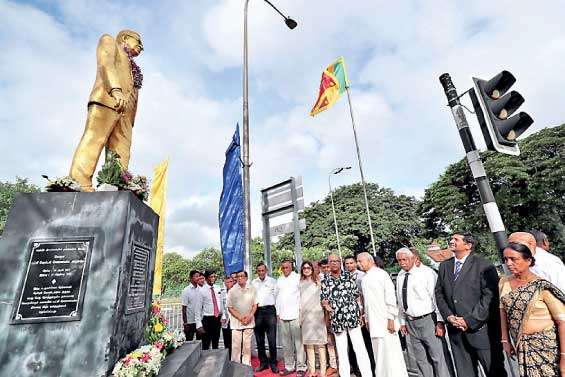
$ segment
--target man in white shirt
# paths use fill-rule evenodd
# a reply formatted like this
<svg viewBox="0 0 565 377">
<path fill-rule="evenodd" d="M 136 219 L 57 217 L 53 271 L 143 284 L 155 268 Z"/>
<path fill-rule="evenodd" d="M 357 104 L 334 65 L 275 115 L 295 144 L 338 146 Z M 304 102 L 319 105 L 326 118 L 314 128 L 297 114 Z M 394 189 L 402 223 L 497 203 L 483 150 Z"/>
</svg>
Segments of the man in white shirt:
<svg viewBox="0 0 565 377">
<path fill-rule="evenodd" d="M 550 246 L 548 238 L 542 231 L 533 230 L 529 232 L 534 236 L 536 243 L 535 252 L 532 252 L 535 259 L 535 265 L 529 268 L 533 273 L 542 277 L 549 281 L 558 287 L 561 291 L 565 292 L 565 266 L 559 257 L 550 253 Z"/>
<path fill-rule="evenodd" d="M 376 363 L 375 374 L 380 377 L 408 377 L 407 370 L 399 338 L 397 332 L 399 327 L 397 318 L 398 309 L 392 280 L 386 271 L 376 267 L 373 257 L 369 253 L 363 252 L 358 255 L 357 259 L 362 270 L 367 272 L 362 281 L 365 319 L 368 323 Z"/>
<path fill-rule="evenodd" d="M 196 334 L 196 339 L 200 340 L 204 331 L 200 320 L 197 326 L 196 310 L 201 304 L 200 286 L 198 284 L 201 276 L 200 271 L 192 270 L 189 274 L 191 283 L 183 289 L 181 297 L 182 311 L 183 328 L 187 341 L 192 341 Z"/>
<path fill-rule="evenodd" d="M 275 306 L 277 281 L 273 278 L 267 275 L 267 267 L 262 261 L 257 265 L 256 270 L 258 277 L 251 282 L 256 291 L 258 306 L 255 315 L 255 325 L 254 332 L 257 344 L 258 354 L 260 364 L 255 370 L 255 372 L 260 372 L 270 367 L 273 373 L 278 373 L 277 360 L 276 338 L 277 322 L 277 314 Z M 267 359 L 265 344 L 265 336 L 266 334 L 269 346 L 269 359 Z"/>
<path fill-rule="evenodd" d="M 279 374 L 285 376 L 297 370 L 297 377 L 303 377 L 306 370 L 306 364 L 304 348 L 302 342 L 301 330 L 299 322 L 299 299 L 300 295 L 299 288 L 300 275 L 293 271 L 293 263 L 289 260 L 284 260 L 281 264 L 281 268 L 283 275 L 278 278 L 277 282 L 276 305 L 276 313 L 281 322 L 281 335 L 283 346 L 284 361 L 285 369 Z"/>
<path fill-rule="evenodd" d="M 202 350 L 208 350 L 212 345 L 212 349 L 218 349 L 219 340 L 221 329 L 222 304 L 221 297 L 221 292 L 218 288 L 214 287 L 216 280 L 216 272 L 211 270 L 206 270 L 204 276 L 206 284 L 200 288 L 201 298 L 201 304 L 196 309 L 196 323 L 197 329 L 200 325 L 204 328 L 204 333 L 202 339 Z"/>
<path fill-rule="evenodd" d="M 224 284 L 221 291 L 222 311 L 222 316 L 221 320 L 222 328 L 222 335 L 225 349 L 228 349 L 230 358 L 231 360 L 231 342 L 232 344 L 231 330 L 229 318 L 229 312 L 227 306 L 227 298 L 229 290 L 233 287 L 236 282 L 230 275 L 226 275 L 224 280 Z"/>
<path fill-rule="evenodd" d="M 355 281 L 361 293 L 361 281 L 365 273 L 357 268 L 357 263 L 356 259 L 353 255 L 349 255 L 345 257 L 344 258 L 344 264 L 345 270 L 349 272 L 351 276 Z"/>
<path fill-rule="evenodd" d="M 415 358 L 419 372 L 422 377 L 449 377 L 450 375 L 441 339 L 445 334 L 444 323 L 435 301 L 435 286 L 437 277 L 431 269 L 424 265 L 416 266 L 416 256 L 408 248 L 401 248 L 396 253 L 396 258 L 401 269 L 396 280 L 397 288 L 396 292 L 400 310 L 400 331 L 405 335 L 410 334 L 410 340 L 407 344 L 409 353 Z"/>
<path fill-rule="evenodd" d="M 206 280 L 203 274 L 200 274 L 200 276 L 198 280 L 198 285 L 201 287 L 205 286 L 206 282 Z"/>
</svg>

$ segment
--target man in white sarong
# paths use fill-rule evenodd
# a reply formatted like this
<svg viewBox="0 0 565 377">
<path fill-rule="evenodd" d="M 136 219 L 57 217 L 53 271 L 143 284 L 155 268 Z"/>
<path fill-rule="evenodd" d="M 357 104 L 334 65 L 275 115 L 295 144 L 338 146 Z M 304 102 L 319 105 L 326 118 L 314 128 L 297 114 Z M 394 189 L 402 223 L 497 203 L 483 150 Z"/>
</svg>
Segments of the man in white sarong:
<svg viewBox="0 0 565 377">
<path fill-rule="evenodd" d="M 388 273 L 376 266 L 372 257 L 369 253 L 363 252 L 356 257 L 361 269 L 367 273 L 362 280 L 362 288 L 364 304 L 364 312 L 370 333 L 376 366 L 375 375 L 381 377 L 408 377 L 407 370 L 398 334 L 399 325 L 398 320 L 398 310 L 394 285 Z"/>
</svg>

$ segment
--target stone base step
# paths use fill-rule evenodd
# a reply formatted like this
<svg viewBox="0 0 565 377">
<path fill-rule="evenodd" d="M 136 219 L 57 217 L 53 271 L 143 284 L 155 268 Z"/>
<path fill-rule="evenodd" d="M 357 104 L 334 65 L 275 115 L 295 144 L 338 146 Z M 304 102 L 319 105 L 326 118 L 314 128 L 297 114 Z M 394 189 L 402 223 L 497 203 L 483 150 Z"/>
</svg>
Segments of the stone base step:
<svg viewBox="0 0 565 377">
<path fill-rule="evenodd" d="M 196 375 L 197 367 L 202 353 L 201 348 L 201 341 L 195 341 L 191 342 L 187 342 L 172 353 L 165 357 L 158 375 L 160 377 L 195 377 Z"/>
</svg>

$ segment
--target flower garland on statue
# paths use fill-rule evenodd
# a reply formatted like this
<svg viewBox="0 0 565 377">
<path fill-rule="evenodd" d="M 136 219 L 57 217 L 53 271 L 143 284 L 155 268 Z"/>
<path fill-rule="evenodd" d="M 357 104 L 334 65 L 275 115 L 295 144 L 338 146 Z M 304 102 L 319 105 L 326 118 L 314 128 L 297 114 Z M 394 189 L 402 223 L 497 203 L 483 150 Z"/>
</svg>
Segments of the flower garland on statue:
<svg viewBox="0 0 565 377">
<path fill-rule="evenodd" d="M 124 45 L 123 48 L 126 53 L 128 56 L 130 62 L 132 75 L 133 79 L 134 87 L 139 90 L 142 86 L 143 79 L 143 75 L 141 71 L 141 69 L 134 60 L 134 56 L 131 49 Z"/>
<path fill-rule="evenodd" d="M 170 353 L 183 344 L 185 340 L 184 333 L 179 330 L 171 331 L 167 329 L 168 322 L 161 312 L 159 303 L 157 302 L 152 304 L 151 313 L 151 318 L 147 323 L 144 330 L 145 339 L 150 344 L 141 347 L 130 353 L 116 363 L 112 373 L 112 377 L 136 377 L 140 376 L 149 377 L 153 377 L 158 374 L 163 359 Z"/>
</svg>

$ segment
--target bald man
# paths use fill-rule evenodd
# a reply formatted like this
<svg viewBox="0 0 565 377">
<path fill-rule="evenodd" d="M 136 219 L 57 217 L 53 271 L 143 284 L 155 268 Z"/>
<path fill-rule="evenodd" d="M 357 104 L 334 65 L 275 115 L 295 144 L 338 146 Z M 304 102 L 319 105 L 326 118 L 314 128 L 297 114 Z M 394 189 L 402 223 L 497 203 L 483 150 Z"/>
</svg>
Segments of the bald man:
<svg viewBox="0 0 565 377">
<path fill-rule="evenodd" d="M 565 266 L 561 260 L 556 256 L 546 251 L 537 245 L 535 236 L 528 232 L 515 232 L 510 235 L 508 239 L 509 242 L 519 243 L 528 246 L 535 259 L 535 266 L 530 267 L 530 271 L 555 285 L 565 293 Z"/>
</svg>

